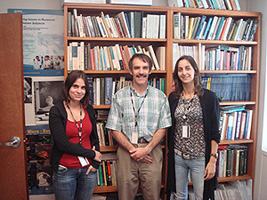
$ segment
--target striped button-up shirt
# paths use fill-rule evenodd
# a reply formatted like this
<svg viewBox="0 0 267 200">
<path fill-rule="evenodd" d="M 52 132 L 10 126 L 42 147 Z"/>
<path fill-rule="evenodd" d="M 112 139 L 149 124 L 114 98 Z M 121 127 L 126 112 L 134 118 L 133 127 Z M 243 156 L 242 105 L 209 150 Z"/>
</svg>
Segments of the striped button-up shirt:
<svg viewBox="0 0 267 200">
<path fill-rule="evenodd" d="M 135 130 L 135 124 L 137 121 L 137 126 L 138 138 L 143 137 L 148 141 L 150 141 L 157 130 L 171 126 L 171 117 L 170 113 L 169 104 L 166 95 L 161 91 L 149 85 L 146 91 L 140 96 L 131 85 L 118 91 L 114 96 L 112 100 L 111 108 L 109 114 L 107 123 L 106 128 L 113 130 L 119 131 L 125 134 L 131 143 L 132 134 Z"/>
</svg>

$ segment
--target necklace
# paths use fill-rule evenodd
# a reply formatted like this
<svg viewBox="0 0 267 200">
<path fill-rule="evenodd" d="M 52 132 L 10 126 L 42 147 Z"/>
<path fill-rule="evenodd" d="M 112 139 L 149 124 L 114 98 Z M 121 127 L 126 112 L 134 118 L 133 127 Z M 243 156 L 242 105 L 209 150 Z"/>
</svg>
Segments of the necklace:
<svg viewBox="0 0 267 200">
<path fill-rule="evenodd" d="M 188 99 L 185 99 L 183 94 L 182 94 L 184 110 L 184 113 L 182 117 L 184 120 L 187 120 L 187 114 L 188 114 L 193 100 L 195 96 L 195 92 L 192 97 L 188 103 L 184 102 Z M 188 104 L 188 106 L 187 107 L 184 105 Z"/>
</svg>

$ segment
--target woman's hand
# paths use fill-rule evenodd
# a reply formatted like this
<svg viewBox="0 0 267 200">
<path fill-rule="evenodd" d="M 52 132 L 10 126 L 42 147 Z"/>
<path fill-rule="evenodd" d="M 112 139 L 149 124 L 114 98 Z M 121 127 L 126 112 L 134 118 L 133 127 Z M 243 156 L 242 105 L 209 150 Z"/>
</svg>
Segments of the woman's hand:
<svg viewBox="0 0 267 200">
<path fill-rule="evenodd" d="M 95 152 L 95 155 L 94 160 L 95 160 L 99 162 L 101 162 L 102 158 L 102 155 L 99 151 L 95 150 L 95 146 L 93 146 L 92 150 L 96 151 Z"/>
<path fill-rule="evenodd" d="M 215 175 L 216 171 L 216 161 L 217 159 L 212 156 L 211 156 L 209 161 L 206 167 L 204 176 L 204 180 L 208 180 L 212 179 Z"/>
<path fill-rule="evenodd" d="M 97 169 L 95 169 L 91 164 L 88 168 L 88 169 L 86 173 L 87 176 L 90 172 L 91 171 L 97 171 Z"/>
</svg>

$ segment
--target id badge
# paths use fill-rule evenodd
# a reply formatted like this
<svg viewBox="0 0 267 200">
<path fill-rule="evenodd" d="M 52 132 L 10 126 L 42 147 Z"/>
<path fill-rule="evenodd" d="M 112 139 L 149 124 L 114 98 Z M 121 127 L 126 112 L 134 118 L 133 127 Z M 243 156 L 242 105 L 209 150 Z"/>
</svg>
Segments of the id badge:
<svg viewBox="0 0 267 200">
<path fill-rule="evenodd" d="M 182 138 L 190 138 L 190 126 L 182 126 Z"/>
<path fill-rule="evenodd" d="M 138 135 L 137 131 L 133 131 L 135 132 L 132 132 L 132 136 L 131 141 L 133 144 L 137 144 L 138 142 Z"/>
<path fill-rule="evenodd" d="M 90 164 L 86 157 L 78 156 L 79 161 L 82 167 L 86 166 Z"/>
</svg>

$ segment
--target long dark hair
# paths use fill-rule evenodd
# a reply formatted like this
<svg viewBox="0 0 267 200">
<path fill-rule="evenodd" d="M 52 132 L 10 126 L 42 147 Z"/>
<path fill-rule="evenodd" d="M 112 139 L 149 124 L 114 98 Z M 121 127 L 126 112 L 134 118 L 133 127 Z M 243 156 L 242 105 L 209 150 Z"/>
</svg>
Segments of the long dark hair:
<svg viewBox="0 0 267 200">
<path fill-rule="evenodd" d="M 83 107 L 86 108 L 89 103 L 90 97 L 90 92 L 88 83 L 86 74 L 82 71 L 78 70 L 74 70 L 70 72 L 70 73 L 67 77 L 64 84 L 63 89 L 63 93 L 65 102 L 68 104 L 70 101 L 69 91 L 72 86 L 77 79 L 80 78 L 84 80 L 85 84 L 86 92 L 84 97 L 80 101 Z"/>
<path fill-rule="evenodd" d="M 194 88 L 196 95 L 200 96 L 203 95 L 203 91 L 204 86 L 202 83 L 201 76 L 199 70 L 199 69 L 196 62 L 195 62 L 194 58 L 188 55 L 182 55 L 177 61 L 175 65 L 175 69 L 173 75 L 173 79 L 175 83 L 175 89 L 174 93 L 175 97 L 176 97 L 180 96 L 183 90 L 183 86 L 182 82 L 179 77 L 178 74 L 178 66 L 180 61 L 186 59 L 190 63 L 193 68 L 195 73 L 194 78 L 194 84 L 195 88 Z"/>
</svg>

